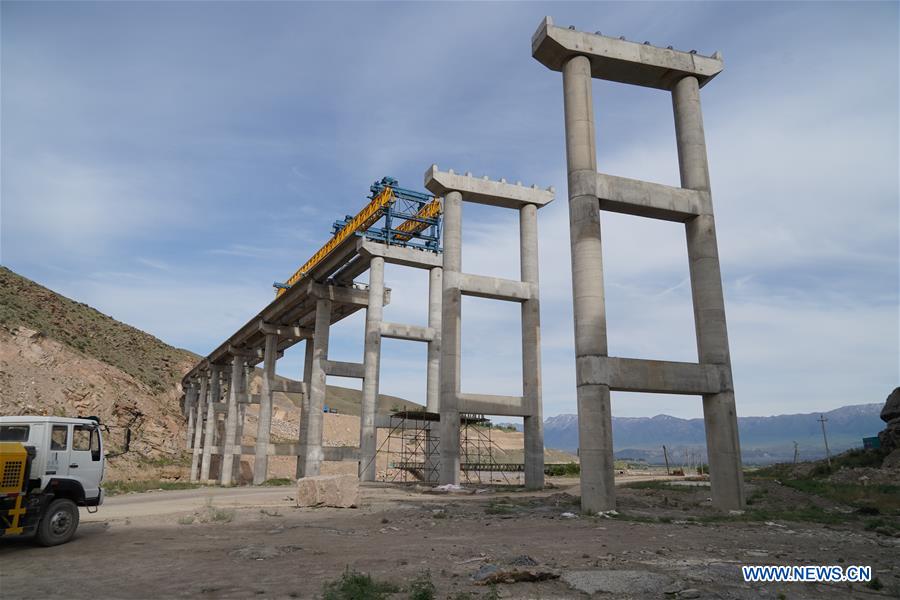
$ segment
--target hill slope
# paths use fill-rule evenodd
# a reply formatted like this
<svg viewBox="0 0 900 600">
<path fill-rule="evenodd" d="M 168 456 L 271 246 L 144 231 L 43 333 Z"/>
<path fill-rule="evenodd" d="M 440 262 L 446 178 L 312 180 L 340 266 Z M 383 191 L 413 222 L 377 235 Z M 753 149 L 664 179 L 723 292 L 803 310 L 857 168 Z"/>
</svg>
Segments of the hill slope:
<svg viewBox="0 0 900 600">
<path fill-rule="evenodd" d="M 184 372 L 184 365 L 200 358 L 188 351 L 174 348 L 147 333 L 118 321 L 85 304 L 71 300 L 16 274 L 4 267 L 0 267 L 0 325 L 9 331 L 16 326 L 24 326 L 68 346 L 71 350 L 119 369 L 155 392 L 169 391 Z"/>
<path fill-rule="evenodd" d="M 185 425 L 178 402 L 181 395 L 180 380 L 200 357 L 190 352 L 170 346 L 155 337 L 103 314 L 88 305 L 64 297 L 4 267 L 0 267 L 0 415 L 41 414 L 65 416 L 96 415 L 110 427 L 107 446 L 114 451 L 121 448 L 125 425 L 130 424 L 133 432 L 132 452 L 110 462 L 110 478 L 140 476 L 155 478 L 161 474 L 154 466 L 163 466 L 172 475 L 189 462 L 184 453 Z M 328 385 L 326 403 L 343 414 L 359 415 L 361 391 Z M 397 397 L 382 395 L 379 399 L 379 410 L 416 405 Z M 296 396 L 277 393 L 276 404 L 286 413 L 296 405 Z"/>
</svg>

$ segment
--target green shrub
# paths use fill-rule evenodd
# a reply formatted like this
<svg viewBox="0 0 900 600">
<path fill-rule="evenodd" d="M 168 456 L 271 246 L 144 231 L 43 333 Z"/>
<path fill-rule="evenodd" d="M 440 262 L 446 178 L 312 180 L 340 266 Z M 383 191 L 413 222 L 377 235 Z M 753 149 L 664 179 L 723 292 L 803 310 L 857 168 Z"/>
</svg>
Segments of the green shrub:
<svg viewBox="0 0 900 600">
<path fill-rule="evenodd" d="M 562 464 L 550 464 L 545 466 L 545 473 L 550 476 L 565 477 L 575 477 L 580 475 L 580 464 L 573 462 Z"/>
<path fill-rule="evenodd" d="M 433 600 L 437 591 L 431 580 L 430 572 L 426 570 L 423 574 L 412 580 L 409 585 L 409 600 Z"/>
<path fill-rule="evenodd" d="M 390 594 L 400 592 L 398 586 L 388 582 L 380 582 L 374 579 L 368 574 L 364 574 L 347 567 L 339 579 L 331 582 L 326 582 L 323 587 L 323 600 L 383 600 Z"/>
<path fill-rule="evenodd" d="M 295 484 L 296 480 L 289 478 L 273 478 L 265 481 L 262 485 L 265 486 L 286 486 Z"/>
<path fill-rule="evenodd" d="M 184 481 L 163 481 L 159 480 L 127 481 L 115 480 L 113 481 L 105 481 L 102 486 L 107 496 L 111 496 L 134 492 L 146 492 L 152 490 L 175 490 L 192 489 L 200 487 L 199 484 L 192 483 Z"/>
</svg>

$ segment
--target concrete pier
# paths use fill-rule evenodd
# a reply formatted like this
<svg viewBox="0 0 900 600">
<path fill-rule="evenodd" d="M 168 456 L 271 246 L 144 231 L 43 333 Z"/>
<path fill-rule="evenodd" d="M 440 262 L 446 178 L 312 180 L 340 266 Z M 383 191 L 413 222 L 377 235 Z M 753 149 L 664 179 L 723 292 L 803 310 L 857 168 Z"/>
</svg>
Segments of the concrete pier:
<svg viewBox="0 0 900 600">
<path fill-rule="evenodd" d="M 195 418 L 197 410 L 197 400 L 198 394 L 195 383 L 191 382 L 185 390 L 185 410 L 188 420 L 186 431 L 186 441 L 185 450 L 192 450 L 193 447 L 194 427 Z"/>
<path fill-rule="evenodd" d="M 426 411 L 434 413 L 440 413 L 440 374 L 442 297 L 443 291 L 443 270 L 440 266 L 429 269 L 429 284 L 428 327 L 435 332 L 433 339 L 428 342 L 427 357 L 426 388 Z"/>
<path fill-rule="evenodd" d="M 203 374 L 200 378 L 199 390 L 197 398 L 196 416 L 190 478 L 191 482 L 195 483 L 201 480 L 200 466 L 204 444 L 203 439 L 208 391 L 208 383 L 209 379 L 207 374 Z"/>
<path fill-rule="evenodd" d="M 540 338 L 540 314 L 537 223 L 537 207 L 533 204 L 525 204 L 520 209 L 520 262 L 521 280 L 530 286 L 530 298 L 521 304 L 523 403 L 529 414 L 524 418 L 525 488 L 530 489 L 542 489 L 544 485 L 544 462 Z"/>
<path fill-rule="evenodd" d="M 206 484 L 210 479 L 210 472 L 213 446 L 220 440 L 216 439 L 217 425 L 217 419 L 215 409 L 215 405 L 219 402 L 220 394 L 220 367 L 217 365 L 210 365 L 208 378 L 209 380 L 208 388 L 207 411 L 201 466 L 200 481 Z"/>
<path fill-rule="evenodd" d="M 579 455 L 581 466 L 582 510 L 590 513 L 615 509 L 614 462 L 609 381 L 587 377 L 585 356 L 606 356 L 608 352 L 603 275 L 599 203 L 596 195 L 578 193 L 577 181 L 595 177 L 597 168 L 590 60 L 584 56 L 575 56 L 566 62 L 563 69 L 564 103 L 569 194 L 569 213 L 575 331 L 577 398 L 579 421 Z"/>
<path fill-rule="evenodd" d="M 230 379 L 225 426 L 225 434 L 221 467 L 221 485 L 226 486 L 231 485 L 233 480 L 233 472 L 234 454 L 239 415 L 239 398 L 242 385 L 241 381 L 243 377 L 244 357 L 240 355 L 234 355 L 232 359 L 231 375 Z"/>
<path fill-rule="evenodd" d="M 711 202 L 708 213 L 702 214 L 685 223 L 699 363 L 720 365 L 727 370 L 727 381 L 731 380 L 731 365 L 715 225 Z M 703 395 L 703 407 L 713 505 L 724 510 L 741 508 L 745 504 L 741 457 L 734 394 L 733 389 L 724 389 L 719 393 Z M 677 82 L 672 91 L 680 172 L 682 187 L 710 193 L 710 185 L 698 81 L 695 77 L 687 76 Z"/>
<path fill-rule="evenodd" d="M 443 292 L 441 309 L 440 414 L 440 484 L 458 484 L 460 471 L 460 413 L 472 413 L 494 416 L 520 416 L 525 418 L 525 484 L 530 489 L 541 489 L 544 482 L 543 433 L 541 400 L 539 290 L 538 274 L 537 209 L 553 200 L 553 191 L 482 178 L 458 175 L 452 171 L 443 172 L 433 165 L 425 174 L 425 187 L 434 194 L 444 196 Z M 523 396 L 503 396 L 462 393 L 460 389 L 461 299 L 465 295 L 521 303 L 523 372 Z M 520 217 L 521 281 L 461 273 L 462 201 L 485 204 L 518 210 Z"/>
<path fill-rule="evenodd" d="M 253 481 L 254 485 L 259 485 L 267 480 L 268 466 L 268 446 L 270 442 L 273 401 L 273 390 L 277 352 L 278 335 L 274 333 L 267 333 L 265 339 L 262 384 L 261 389 L 256 444 L 256 449 L 254 461 Z"/>
<path fill-rule="evenodd" d="M 305 345 L 305 352 L 303 378 L 304 392 L 301 403 L 301 410 L 298 435 L 298 445 L 299 449 L 295 473 L 296 478 L 302 477 L 303 475 L 307 451 L 307 445 L 306 441 L 308 433 L 308 425 L 310 409 L 311 381 L 314 351 L 314 343 L 312 338 L 306 340 Z"/>
<path fill-rule="evenodd" d="M 744 502 L 740 452 L 722 287 L 699 94 L 699 89 L 724 69 L 720 55 L 702 56 L 693 51 L 683 52 L 555 26 L 549 17 L 543 21 L 531 40 L 534 59 L 563 74 L 573 284 L 582 504 L 583 511 L 609 510 L 615 507 L 614 472 L 609 391 L 651 392 L 702 396 L 706 431 L 713 504 L 723 510 L 743 508 Z M 608 356 L 604 302 L 600 220 L 600 210 L 685 223 L 699 363 L 683 363 Z M 591 79 L 595 78 L 671 91 L 682 188 L 676 188 L 597 173 L 595 132 Z"/>
<path fill-rule="evenodd" d="M 369 274 L 368 305 L 366 309 L 366 317 L 364 351 L 364 372 L 360 426 L 360 452 L 359 477 L 361 481 L 374 481 L 376 476 L 376 466 L 375 459 L 377 443 L 375 421 L 375 416 L 378 399 L 383 312 L 384 282 L 384 257 L 374 256 L 370 259 Z"/>
<path fill-rule="evenodd" d="M 458 397 L 460 386 L 460 359 L 461 331 L 460 327 L 461 295 L 458 283 L 461 272 L 461 248 L 462 194 L 455 190 L 444 195 L 443 208 L 444 213 L 442 299 L 440 370 L 440 470 L 440 484 L 458 484 L 460 471 L 459 442 L 460 432 L 459 421 Z"/>
<path fill-rule="evenodd" d="M 326 370 L 332 302 L 329 298 L 320 297 L 316 299 L 315 324 L 313 342 L 313 354 L 311 367 L 309 389 L 309 409 L 306 424 L 305 453 L 301 477 L 319 476 L 321 464 L 324 459 L 322 447 L 323 431 L 323 414 L 326 391 Z"/>
</svg>

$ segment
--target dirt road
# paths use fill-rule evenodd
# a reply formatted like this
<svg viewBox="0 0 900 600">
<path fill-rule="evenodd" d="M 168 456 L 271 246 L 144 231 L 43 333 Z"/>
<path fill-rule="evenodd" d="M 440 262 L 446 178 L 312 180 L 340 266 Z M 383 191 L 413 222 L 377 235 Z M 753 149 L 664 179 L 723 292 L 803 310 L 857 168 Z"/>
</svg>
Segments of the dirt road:
<svg viewBox="0 0 900 600">
<path fill-rule="evenodd" d="M 208 489 L 152 493 L 111 498 L 96 515 L 87 515 L 76 539 L 61 547 L 40 548 L 23 541 L 0 540 L 0 594 L 4 598 L 317 598 L 325 582 L 337 579 L 348 566 L 402 586 L 427 572 L 437 589 L 436 598 L 486 598 L 490 589 L 472 580 L 481 569 L 515 570 L 549 574 L 550 580 L 497 585 L 496 593 L 507 598 L 588 598 L 582 590 L 613 590 L 602 598 L 779 598 L 884 598 L 900 589 L 900 541 L 855 527 L 776 522 L 764 523 L 688 521 L 686 517 L 710 515 L 705 488 L 688 488 L 671 491 L 622 489 L 619 498 L 621 515 L 613 518 L 577 516 L 577 499 L 561 487 L 532 494 L 504 491 L 459 496 L 427 494 L 411 488 L 384 485 L 364 488 L 361 509 L 300 509 L 292 506 L 292 488 Z M 744 584 L 738 567 L 745 564 L 837 564 L 871 564 L 882 585 L 880 591 L 858 584 Z M 778 496 L 775 502 L 792 502 L 790 497 Z"/>
</svg>

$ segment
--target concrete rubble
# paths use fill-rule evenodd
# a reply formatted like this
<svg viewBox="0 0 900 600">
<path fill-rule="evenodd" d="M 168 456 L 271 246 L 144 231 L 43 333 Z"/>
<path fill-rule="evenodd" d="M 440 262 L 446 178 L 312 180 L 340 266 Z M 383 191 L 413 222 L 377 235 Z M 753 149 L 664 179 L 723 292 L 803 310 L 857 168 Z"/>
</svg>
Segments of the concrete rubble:
<svg viewBox="0 0 900 600">
<path fill-rule="evenodd" d="M 612 594 L 619 596 L 647 596 L 659 593 L 672 584 L 672 579 L 665 575 L 649 571 L 625 570 L 598 570 L 594 571 L 570 571 L 562 575 L 562 580 L 575 590 L 591 595 L 600 592 Z"/>
<path fill-rule="evenodd" d="M 360 506 L 359 491 L 359 479 L 352 475 L 329 475 L 299 478 L 297 489 L 297 507 L 323 507 L 354 508 Z"/>
</svg>

